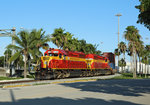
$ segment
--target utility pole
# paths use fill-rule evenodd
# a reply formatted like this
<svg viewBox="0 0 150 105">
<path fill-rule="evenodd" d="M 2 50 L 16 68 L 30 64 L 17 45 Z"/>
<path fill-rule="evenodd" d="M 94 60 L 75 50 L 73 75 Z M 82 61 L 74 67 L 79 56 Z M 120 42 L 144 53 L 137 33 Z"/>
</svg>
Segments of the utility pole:
<svg viewBox="0 0 150 105">
<path fill-rule="evenodd" d="M 16 28 L 14 27 L 11 29 L 0 29 L 0 37 L 10 37 L 16 35 Z M 10 76 L 12 76 L 12 71 L 15 73 L 13 62 L 11 64 L 10 72 Z M 12 39 L 12 45 L 15 45 L 15 40 Z M 15 51 L 13 48 L 12 53 L 13 56 L 15 52 Z M 4 61 L 4 69 L 5 67 L 6 62 L 5 64 L 5 62 L 6 58 Z M 5 56 L 4 55 L 4 57 L 5 57 Z"/>
<path fill-rule="evenodd" d="M 120 35 L 119 30 L 119 17 L 122 16 L 119 12 L 118 14 L 114 15 L 118 17 L 118 34 L 117 32 L 118 36 L 118 72 L 119 70 L 119 33 Z"/>
<path fill-rule="evenodd" d="M 14 62 L 15 61 L 12 61 L 10 71 L 10 78 L 12 75 L 14 71 L 15 73 Z M 14 26 L 12 29 L 12 36 L 15 36 L 16 34 L 16 28 Z M 15 53 L 15 50 L 13 48 L 12 51 L 12 57 Z M 12 39 L 12 45 L 15 45 L 15 40 Z"/>
<path fill-rule="evenodd" d="M 13 34 L 11 35 L 15 36 L 16 34 L 16 28 L 14 26 L 12 30 Z M 12 45 L 15 45 L 15 40 L 12 39 Z M 12 53 L 13 56 L 15 54 L 15 50 L 13 48 Z"/>
</svg>

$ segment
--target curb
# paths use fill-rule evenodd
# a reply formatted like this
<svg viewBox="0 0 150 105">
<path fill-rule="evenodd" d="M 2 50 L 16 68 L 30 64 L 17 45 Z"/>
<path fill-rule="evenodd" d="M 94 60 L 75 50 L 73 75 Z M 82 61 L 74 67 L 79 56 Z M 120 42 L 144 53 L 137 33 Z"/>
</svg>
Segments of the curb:
<svg viewBox="0 0 150 105">
<path fill-rule="evenodd" d="M 27 84 L 23 84 L 21 85 L 6 85 L 1 87 L 4 88 L 9 88 L 18 87 L 31 86 L 33 85 Z"/>
<path fill-rule="evenodd" d="M 97 81 L 99 79 L 84 79 L 86 80 L 82 79 L 84 80 L 78 80 L 64 81 L 59 81 L 46 83 L 42 82 L 44 83 L 40 82 L 42 83 L 34 83 L 30 84 L 32 83 L 28 84 L 20 84 L 14 85 L 16 84 L 12 85 L 5 85 L 0 87 L 4 88 L 8 88 L 19 87 L 32 86 L 38 85 L 49 84 L 55 84 L 68 83 L 82 82 L 83 82 Z"/>
<path fill-rule="evenodd" d="M 66 81 L 54 82 L 50 83 L 52 84 L 56 84 L 65 83 L 69 83 L 82 82 L 86 82 L 93 81 L 97 81 L 99 79 L 84 79 L 86 80 L 82 79 L 84 80 L 78 80 Z"/>
</svg>

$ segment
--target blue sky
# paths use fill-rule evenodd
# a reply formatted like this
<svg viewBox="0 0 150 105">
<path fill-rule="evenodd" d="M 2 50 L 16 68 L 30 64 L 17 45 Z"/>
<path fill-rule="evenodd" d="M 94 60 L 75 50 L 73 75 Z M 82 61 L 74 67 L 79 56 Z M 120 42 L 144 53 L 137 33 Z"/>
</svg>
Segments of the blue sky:
<svg viewBox="0 0 150 105">
<path fill-rule="evenodd" d="M 117 17 L 115 16 L 117 13 L 121 13 L 122 15 L 120 18 L 120 41 L 125 41 L 123 37 L 123 31 L 124 33 L 126 27 L 130 25 L 132 25 L 136 26 L 139 30 L 143 38 L 143 40 L 146 44 L 150 44 L 150 40 L 146 40 L 145 38 L 147 37 L 150 39 L 150 31 L 142 25 L 136 23 L 139 12 L 135 7 L 135 6 L 139 4 L 139 0 L 1 0 L 0 11 L 1 11 L 0 20 L 0 29 L 8 29 L 14 27 L 16 27 L 17 32 L 21 31 L 20 27 L 23 27 L 28 30 L 37 29 L 43 28 L 46 32 L 46 34 L 51 34 L 55 28 L 63 27 L 66 31 L 73 33 L 72 34 L 79 39 L 84 39 L 89 43 L 95 44 L 99 44 L 99 45 L 98 49 L 104 52 L 114 52 L 114 50 L 117 46 L 117 32 L 118 26 L 117 21 L 118 23 Z M 9 37 L 0 37 L 0 56 L 2 56 L 4 52 L 6 46 L 11 43 L 11 38 Z M 51 47 L 57 47 L 50 43 L 49 43 Z"/>
</svg>

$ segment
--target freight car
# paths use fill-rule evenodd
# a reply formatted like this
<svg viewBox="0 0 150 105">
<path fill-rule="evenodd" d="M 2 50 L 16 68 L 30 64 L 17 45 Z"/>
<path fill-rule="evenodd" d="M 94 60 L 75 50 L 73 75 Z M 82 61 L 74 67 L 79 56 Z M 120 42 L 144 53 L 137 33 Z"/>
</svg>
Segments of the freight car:
<svg viewBox="0 0 150 105">
<path fill-rule="evenodd" d="M 107 57 L 94 54 L 85 54 L 81 52 L 67 51 L 59 49 L 49 48 L 51 49 L 47 50 L 41 58 L 41 62 L 40 69 L 36 71 L 35 75 L 35 79 L 52 79 L 59 78 L 76 77 L 81 77 L 94 76 L 108 74 L 113 74 L 113 65 L 115 64 L 111 64 L 115 61 L 111 62 L 111 63 L 109 62 L 113 60 L 108 58 L 110 58 L 110 57 L 114 58 L 114 54 L 110 53 L 105 53 L 103 54 L 108 56 Z"/>
</svg>

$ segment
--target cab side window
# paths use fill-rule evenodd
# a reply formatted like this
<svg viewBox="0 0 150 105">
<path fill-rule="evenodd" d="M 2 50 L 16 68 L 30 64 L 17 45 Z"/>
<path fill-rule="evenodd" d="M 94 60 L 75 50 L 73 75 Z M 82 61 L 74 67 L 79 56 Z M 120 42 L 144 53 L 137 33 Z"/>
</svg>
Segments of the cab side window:
<svg viewBox="0 0 150 105">
<path fill-rule="evenodd" d="M 59 55 L 57 54 L 53 54 L 54 57 L 55 55 L 55 57 Z"/>
<path fill-rule="evenodd" d="M 64 55 L 64 60 L 66 60 L 66 55 Z"/>
<path fill-rule="evenodd" d="M 59 54 L 59 58 L 62 58 L 62 54 Z"/>
<path fill-rule="evenodd" d="M 52 56 L 51 52 L 50 54 L 49 52 L 49 56 Z"/>
</svg>

